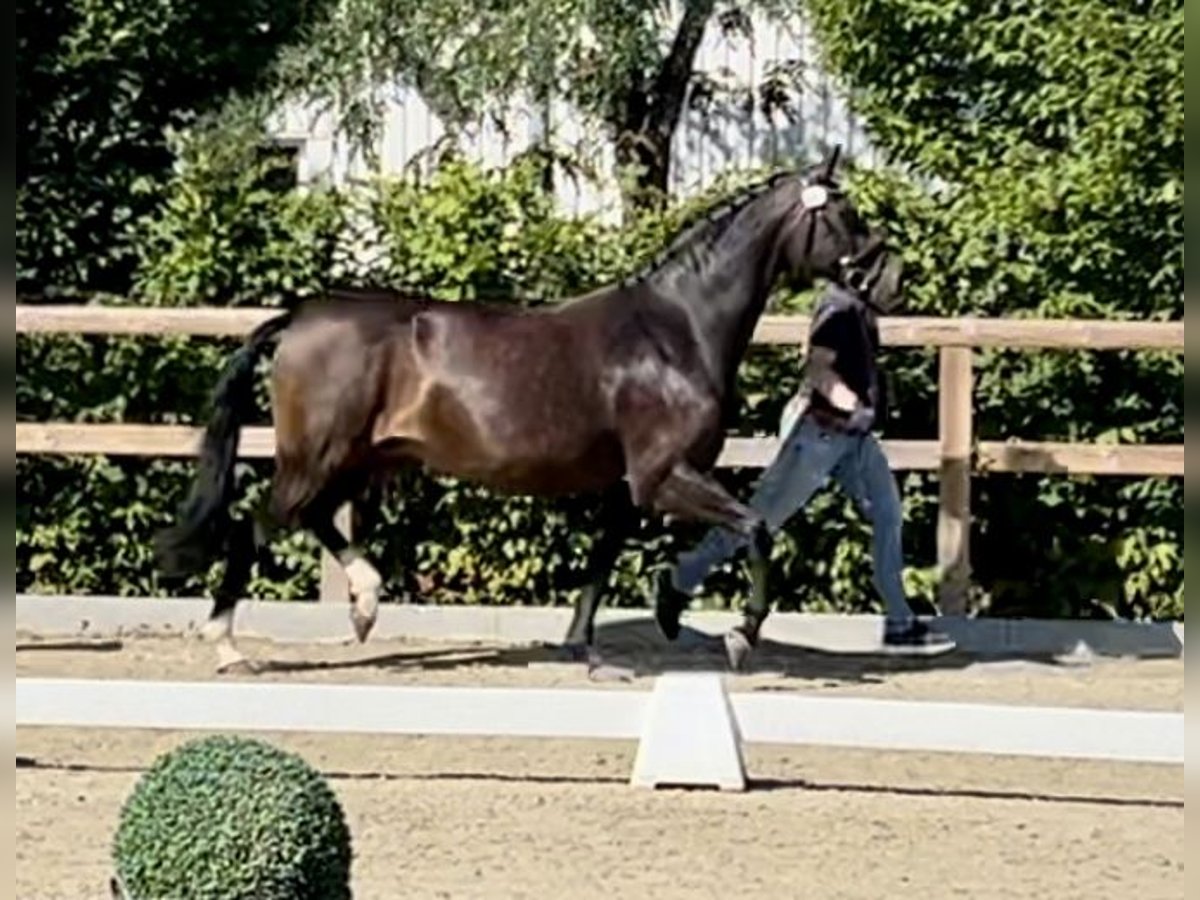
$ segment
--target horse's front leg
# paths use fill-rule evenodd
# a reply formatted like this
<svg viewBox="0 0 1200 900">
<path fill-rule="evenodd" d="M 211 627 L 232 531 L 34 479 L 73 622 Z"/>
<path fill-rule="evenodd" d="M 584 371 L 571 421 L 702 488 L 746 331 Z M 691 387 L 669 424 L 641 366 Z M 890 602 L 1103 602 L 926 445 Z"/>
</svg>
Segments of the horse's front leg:
<svg viewBox="0 0 1200 900">
<path fill-rule="evenodd" d="M 359 548 L 349 542 L 337 527 L 334 520 L 335 510 L 347 497 L 329 493 L 303 511 L 301 518 L 305 525 L 342 567 L 348 581 L 351 603 L 350 616 L 355 635 L 359 642 L 364 642 L 376 623 L 383 581 L 381 575 Z"/>
<path fill-rule="evenodd" d="M 682 462 L 674 465 L 650 496 L 650 502 L 660 512 L 726 528 L 748 544 L 752 588 L 751 597 L 746 607 L 742 623 L 726 635 L 725 644 L 730 666 L 736 670 L 744 669 L 759 638 L 762 625 L 769 613 L 768 577 L 770 556 L 773 542 L 767 522 L 757 511 L 735 499 L 713 477 L 701 473 L 691 466 Z"/>
</svg>

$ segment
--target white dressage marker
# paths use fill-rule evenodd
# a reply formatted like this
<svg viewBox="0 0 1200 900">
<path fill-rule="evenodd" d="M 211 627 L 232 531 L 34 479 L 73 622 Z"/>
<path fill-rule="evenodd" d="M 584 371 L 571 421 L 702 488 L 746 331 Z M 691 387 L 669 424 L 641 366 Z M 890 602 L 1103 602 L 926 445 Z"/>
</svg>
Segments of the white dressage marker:
<svg viewBox="0 0 1200 900">
<path fill-rule="evenodd" d="M 721 678 L 715 675 L 695 674 L 667 674 L 658 678 L 647 709 L 631 783 L 641 787 L 676 786 L 715 786 L 724 790 L 745 791 L 746 781 L 739 729 Z"/>
</svg>

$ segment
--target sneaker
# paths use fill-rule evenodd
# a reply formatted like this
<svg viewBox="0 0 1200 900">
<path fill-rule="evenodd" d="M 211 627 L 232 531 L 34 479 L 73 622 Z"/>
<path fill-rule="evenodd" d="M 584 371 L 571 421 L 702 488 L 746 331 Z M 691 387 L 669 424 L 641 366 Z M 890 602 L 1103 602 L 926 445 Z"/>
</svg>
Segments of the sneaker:
<svg viewBox="0 0 1200 900">
<path fill-rule="evenodd" d="M 885 652 L 898 655 L 931 656 L 943 654 L 955 650 L 957 645 L 949 636 L 930 627 L 919 620 L 915 620 L 903 626 L 886 626 L 883 643 Z"/>
</svg>

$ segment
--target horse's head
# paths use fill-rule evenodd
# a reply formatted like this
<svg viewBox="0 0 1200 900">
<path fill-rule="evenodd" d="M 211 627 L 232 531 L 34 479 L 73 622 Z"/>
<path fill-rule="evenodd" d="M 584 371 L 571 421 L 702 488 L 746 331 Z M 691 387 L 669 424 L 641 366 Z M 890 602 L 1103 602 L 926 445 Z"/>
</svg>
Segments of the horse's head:
<svg viewBox="0 0 1200 900">
<path fill-rule="evenodd" d="M 898 256 L 888 250 L 885 232 L 864 222 L 850 199 L 840 187 L 835 174 L 841 148 L 836 148 L 825 160 L 800 178 L 798 201 L 787 219 L 781 238 L 781 255 L 787 277 L 808 286 L 817 277 L 828 278 L 856 292 L 880 311 L 886 312 L 898 306 L 902 296 L 902 264 Z"/>
</svg>

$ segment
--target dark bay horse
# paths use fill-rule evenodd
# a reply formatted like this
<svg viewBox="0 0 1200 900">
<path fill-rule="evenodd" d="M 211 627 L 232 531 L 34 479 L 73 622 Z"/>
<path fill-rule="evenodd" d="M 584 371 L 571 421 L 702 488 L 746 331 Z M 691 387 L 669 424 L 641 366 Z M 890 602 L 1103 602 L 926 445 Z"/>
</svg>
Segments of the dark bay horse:
<svg viewBox="0 0 1200 900">
<path fill-rule="evenodd" d="M 773 285 L 782 275 L 805 287 L 817 277 L 855 281 L 885 303 L 900 292 L 900 264 L 886 249 L 883 234 L 863 222 L 835 179 L 836 154 L 805 172 L 785 172 L 750 187 L 685 230 L 644 270 L 624 281 L 563 302 L 533 309 L 436 300 L 387 290 L 336 291 L 306 301 L 261 325 L 232 357 L 214 393 L 214 412 L 204 435 L 195 487 L 180 511 L 180 523 L 159 535 L 159 559 L 171 574 L 200 571 L 224 551 L 229 560 L 206 631 L 218 639 L 222 668 L 244 662 L 232 645 L 233 614 L 258 551 L 254 526 L 229 517 L 240 428 L 252 417 L 255 362 L 276 343 L 271 391 L 277 449 L 269 519 L 279 525 L 308 528 L 343 565 L 351 586 L 351 620 L 359 640 L 365 640 L 376 619 L 382 578 L 362 554 L 333 527 L 334 510 L 360 493 L 372 474 L 410 463 L 510 494 L 548 496 L 596 494 L 603 502 L 603 522 L 566 644 L 591 648 L 595 616 L 607 578 L 640 508 L 737 530 L 751 537 L 752 610 L 767 610 L 766 575 L 771 539 L 760 516 L 730 495 L 709 473 L 724 443 L 723 416 L 734 399 L 735 375 Z"/>
</svg>

